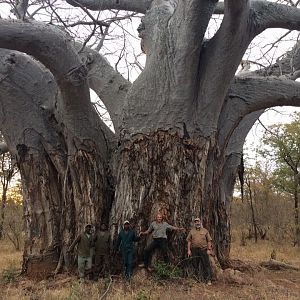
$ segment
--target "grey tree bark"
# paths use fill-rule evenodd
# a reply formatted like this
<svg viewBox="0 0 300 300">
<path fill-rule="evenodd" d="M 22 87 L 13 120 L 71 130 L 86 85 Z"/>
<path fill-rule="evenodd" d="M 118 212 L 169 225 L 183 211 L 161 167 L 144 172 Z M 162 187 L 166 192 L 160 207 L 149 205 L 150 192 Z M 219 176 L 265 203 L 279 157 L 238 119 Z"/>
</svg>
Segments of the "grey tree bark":
<svg viewBox="0 0 300 300">
<path fill-rule="evenodd" d="M 296 68 L 285 78 L 263 77 L 257 73 L 241 77 L 235 76 L 236 70 L 249 44 L 253 38 L 267 28 L 279 27 L 300 30 L 299 9 L 265 1 L 229 0 L 220 5 L 215 0 L 119 1 L 93 1 L 79 0 L 67 2 L 96 10 L 107 9 L 133 10 L 145 14 L 139 31 L 147 57 L 145 69 L 132 85 L 114 71 L 103 57 L 87 48 L 79 57 L 74 44 L 67 35 L 56 28 L 35 22 L 0 20 L 0 47 L 23 52 L 33 56 L 39 63 L 26 56 L 5 50 L 1 57 L 1 127 L 10 151 L 17 156 L 24 184 L 27 211 L 28 244 L 25 248 L 25 257 L 30 259 L 32 254 L 46 255 L 53 252 L 56 263 L 59 257 L 69 262 L 65 250 L 70 241 L 86 222 L 110 222 L 112 234 L 128 218 L 135 226 L 145 228 L 159 210 L 171 224 L 188 228 L 193 217 L 201 216 L 213 236 L 215 250 L 222 263 L 228 258 L 230 246 L 230 225 L 228 211 L 239 154 L 247 133 L 263 109 L 278 105 L 300 105 L 300 84 L 294 81 Z M 105 104 L 116 128 L 116 134 L 110 132 L 93 110 L 89 97 L 89 87 L 93 88 Z M 174 259 L 184 257 L 186 249 L 184 233 L 170 238 L 169 245 Z M 222 23 L 216 34 L 209 41 L 203 38 L 213 13 L 225 13 Z M 28 263 L 24 268 L 33 273 L 34 268 Z"/>
</svg>

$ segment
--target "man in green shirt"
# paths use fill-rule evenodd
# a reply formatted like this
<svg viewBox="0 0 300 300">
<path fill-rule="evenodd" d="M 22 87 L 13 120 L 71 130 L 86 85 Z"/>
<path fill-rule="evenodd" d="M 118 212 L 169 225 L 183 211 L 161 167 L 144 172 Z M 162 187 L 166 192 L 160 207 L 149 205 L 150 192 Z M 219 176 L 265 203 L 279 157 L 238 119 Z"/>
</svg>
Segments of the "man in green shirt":
<svg viewBox="0 0 300 300">
<path fill-rule="evenodd" d="M 79 235 L 77 237 L 73 242 L 69 248 L 67 252 L 71 252 L 78 243 L 78 250 L 77 248 L 78 256 L 78 268 L 79 276 L 81 280 L 84 280 L 86 272 L 87 274 L 91 272 L 92 262 L 91 249 L 93 245 L 92 228 L 93 227 L 89 224 L 85 226 L 85 231 Z"/>
<path fill-rule="evenodd" d="M 100 227 L 97 228 L 95 236 L 95 275 L 98 277 L 101 273 L 101 275 L 105 275 L 108 273 L 109 263 L 109 253 L 110 235 L 106 225 L 102 223 Z"/>
</svg>

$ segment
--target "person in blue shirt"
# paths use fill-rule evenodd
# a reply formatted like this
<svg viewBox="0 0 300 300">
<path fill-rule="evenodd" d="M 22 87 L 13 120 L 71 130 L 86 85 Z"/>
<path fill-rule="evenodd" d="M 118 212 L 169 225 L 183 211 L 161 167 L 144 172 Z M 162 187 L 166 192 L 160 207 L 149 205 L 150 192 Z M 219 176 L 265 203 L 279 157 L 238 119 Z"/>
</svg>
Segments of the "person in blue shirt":
<svg viewBox="0 0 300 300">
<path fill-rule="evenodd" d="M 140 238 L 136 235 L 135 231 L 130 228 L 130 223 L 127 219 L 123 224 L 123 228 L 119 233 L 115 247 L 116 252 L 120 251 L 122 256 L 124 271 L 124 275 L 126 280 L 130 280 L 133 272 L 133 266 L 134 246 L 134 242 L 137 242 Z"/>
</svg>

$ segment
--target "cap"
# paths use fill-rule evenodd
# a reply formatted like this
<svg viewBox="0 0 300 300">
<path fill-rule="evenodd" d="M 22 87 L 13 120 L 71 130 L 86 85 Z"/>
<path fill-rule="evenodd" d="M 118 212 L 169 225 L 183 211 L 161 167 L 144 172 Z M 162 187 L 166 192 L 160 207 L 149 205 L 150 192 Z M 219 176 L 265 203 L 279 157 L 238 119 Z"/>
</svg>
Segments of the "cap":
<svg viewBox="0 0 300 300">
<path fill-rule="evenodd" d="M 195 217 L 197 218 L 194 218 L 194 222 L 197 221 L 201 222 L 201 221 L 199 217 Z"/>
<path fill-rule="evenodd" d="M 131 223 L 127 220 L 126 220 L 122 223 L 124 224 L 122 225 L 129 224 Z"/>
<path fill-rule="evenodd" d="M 85 228 L 92 227 L 92 225 L 91 224 L 87 224 L 86 223 Z"/>
</svg>

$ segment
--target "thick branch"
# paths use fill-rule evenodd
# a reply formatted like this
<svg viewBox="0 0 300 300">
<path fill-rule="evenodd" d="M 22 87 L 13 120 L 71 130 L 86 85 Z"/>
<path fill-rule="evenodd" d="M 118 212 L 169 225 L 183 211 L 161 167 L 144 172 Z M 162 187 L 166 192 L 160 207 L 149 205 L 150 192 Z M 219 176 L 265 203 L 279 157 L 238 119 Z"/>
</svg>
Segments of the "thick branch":
<svg viewBox="0 0 300 300">
<path fill-rule="evenodd" d="M 225 4 L 225 13 L 223 21 L 220 28 L 213 38 L 208 43 L 202 52 L 200 63 L 201 74 L 198 98 L 198 111 L 197 116 L 201 122 L 199 125 L 203 132 L 208 132 L 217 122 L 219 114 L 219 110 L 221 110 L 222 106 L 228 87 L 247 48 L 252 39 L 252 24 L 250 21 L 250 9 L 248 1 L 241 0 L 239 1 L 227 1 Z M 211 82 L 215 82 L 214 88 L 212 88 Z"/>
<path fill-rule="evenodd" d="M 227 102 L 224 106 L 222 113 L 222 118 L 219 124 L 220 131 L 219 132 L 219 140 L 220 144 L 226 147 L 231 134 L 243 118 L 243 117 L 252 112 L 265 109 L 270 107 L 287 105 L 290 106 L 300 106 L 300 83 L 290 80 L 282 79 L 274 77 L 264 78 L 259 77 L 245 78 L 239 78 L 237 77 L 231 87 L 228 94 Z"/>
<path fill-rule="evenodd" d="M 64 32 L 59 30 L 55 27 L 38 22 L 26 22 L 7 20 L 0 20 L 0 47 L 23 52 L 31 55 L 44 64 L 54 75 L 63 93 L 67 88 L 68 92 L 64 96 L 65 104 L 68 105 L 73 103 L 81 104 L 89 102 L 89 91 L 86 82 L 86 78 L 87 72 L 80 59 L 68 36 Z"/>
<path fill-rule="evenodd" d="M 101 11 L 102 10 L 109 10 L 113 9 L 120 10 L 131 11 L 141 13 L 143 13 L 143 15 L 150 6 L 153 0 L 98 0 L 66 0 L 70 5 L 77 7 L 81 5 L 82 6 L 87 8 L 91 10 Z"/>
<path fill-rule="evenodd" d="M 65 33 L 52 26 L 47 25 L 35 22 L 31 23 L 7 20 L 0 20 L 0 47 L 24 52 L 33 56 L 44 64 L 52 72 L 56 79 L 61 91 L 63 102 L 59 105 L 64 117 L 64 122 L 71 134 L 69 135 L 91 140 L 96 143 L 100 147 L 103 157 L 106 157 L 110 151 L 107 142 L 112 137 L 110 131 L 102 121 L 95 119 L 95 112 L 92 108 L 90 100 L 89 87 L 87 83 L 87 71 L 69 38 Z M 99 128 L 101 134 L 99 135 Z"/>
<path fill-rule="evenodd" d="M 243 150 L 243 146 L 247 135 L 252 127 L 256 121 L 265 110 L 260 110 L 247 115 L 241 121 L 230 136 L 225 152 L 226 159 L 223 168 L 223 175 L 220 184 L 220 196 L 223 203 L 229 204 L 232 197 L 238 168 L 241 163 L 241 161 Z"/>
<path fill-rule="evenodd" d="M 169 43 L 174 43 L 174 58 L 172 62 L 174 66 L 174 74 L 176 94 L 178 97 L 186 102 L 195 97 L 194 92 L 197 87 L 199 80 L 199 66 L 200 54 L 202 47 L 202 42 L 214 9 L 216 1 L 214 0 L 205 0 L 201 1 L 197 0 L 190 0 L 186 1 L 179 1 L 178 6 L 170 23 L 172 30 L 171 35 L 174 39 Z M 181 86 L 185 86 L 184 90 Z"/>
<path fill-rule="evenodd" d="M 116 71 L 102 55 L 95 51 L 87 48 L 86 47 L 82 53 L 82 58 L 86 61 L 86 65 L 88 69 L 88 80 L 90 88 L 92 88 L 103 102 L 105 105 L 109 113 L 115 128 L 117 130 L 119 126 L 121 109 L 122 110 L 127 93 L 131 86 L 131 83 L 124 78 L 121 74 Z"/>
<path fill-rule="evenodd" d="M 248 5 L 249 1 L 250 0 L 225 0 L 224 3 L 225 15 L 226 15 L 231 18 L 231 22 L 237 22 L 239 18 L 237 17 L 242 14 L 243 14 L 243 12 Z"/>
<path fill-rule="evenodd" d="M 252 6 L 254 11 L 257 24 L 258 33 L 268 28 L 283 28 L 291 30 L 300 30 L 300 9 L 290 6 L 282 4 L 265 1 L 253 1 Z"/>
<path fill-rule="evenodd" d="M 42 148 L 54 153 L 61 154 L 53 162 L 57 169 L 64 173 L 65 167 L 63 161 L 65 153 L 64 147 L 64 143 L 61 139 L 61 135 L 58 133 L 59 127 L 54 117 L 54 112 L 58 89 L 52 74 L 35 61 L 30 56 L 4 49 L 0 49 L 0 76 L 2 79 L 0 82 L 0 128 L 5 138 L 9 151 L 15 155 L 18 154 L 18 145 L 22 145 L 31 153 L 36 153 Z"/>
</svg>

